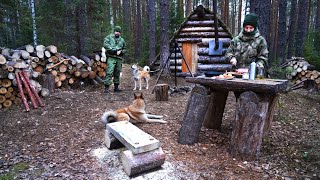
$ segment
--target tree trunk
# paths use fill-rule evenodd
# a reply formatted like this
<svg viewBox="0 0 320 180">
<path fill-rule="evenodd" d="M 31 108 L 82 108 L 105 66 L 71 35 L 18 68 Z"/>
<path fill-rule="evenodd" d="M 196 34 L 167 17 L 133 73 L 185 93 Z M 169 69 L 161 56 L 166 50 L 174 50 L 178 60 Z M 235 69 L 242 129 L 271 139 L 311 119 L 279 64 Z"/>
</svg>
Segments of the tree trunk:
<svg viewBox="0 0 320 180">
<path fill-rule="evenodd" d="M 317 7 L 315 19 L 315 29 L 316 31 L 320 31 L 320 0 L 317 0 Z"/>
<path fill-rule="evenodd" d="M 296 30 L 296 21 L 297 15 L 296 17 L 297 11 L 297 0 L 291 0 L 291 4 L 290 21 L 289 29 L 288 40 L 288 49 L 287 58 L 291 58 L 293 55 L 294 42 L 295 36 L 294 37 Z M 320 3 L 320 0 L 319 1 Z"/>
<path fill-rule="evenodd" d="M 149 0 L 149 34 L 149 64 L 151 64 L 155 58 L 156 56 L 156 25 L 155 27 L 156 19 L 155 4 L 155 0 Z"/>
<path fill-rule="evenodd" d="M 239 0 L 238 13 L 238 32 L 239 34 L 242 28 L 242 23 L 241 25 L 242 20 L 241 22 L 242 10 L 242 0 Z"/>
<path fill-rule="evenodd" d="M 279 0 L 279 9 L 278 7 L 279 13 L 278 30 L 278 38 L 279 36 L 277 43 L 278 41 L 278 47 L 282 47 L 280 48 L 278 48 L 277 55 L 279 56 L 277 56 L 281 61 L 283 63 L 285 62 L 285 58 L 286 42 L 286 31 L 287 27 L 286 22 L 286 14 L 287 4 L 287 0 Z"/>
<path fill-rule="evenodd" d="M 167 74 L 169 73 L 169 62 L 165 68 L 164 66 L 169 55 L 169 2 L 166 0 L 161 0 L 160 3 L 160 17 L 161 15 L 160 23 L 161 31 L 160 46 L 161 51 L 160 60 L 160 67 L 163 68 L 164 68 L 164 73 Z"/>
<path fill-rule="evenodd" d="M 304 39 L 307 27 L 307 16 L 308 0 L 299 0 L 299 7 L 297 27 L 300 27 L 298 28 L 297 29 L 296 42 L 296 46 L 295 55 L 301 57 L 303 56 L 302 52 L 303 48 Z"/>
<path fill-rule="evenodd" d="M 34 0 L 32 0 L 30 1 L 31 5 L 30 8 L 31 6 L 32 21 L 33 31 L 33 35 L 34 47 L 38 46 L 37 45 L 37 31 L 36 26 L 36 22 L 35 18 L 36 20 L 35 13 L 35 4 Z"/>
<path fill-rule="evenodd" d="M 186 0 L 186 16 L 189 16 L 191 14 L 192 8 L 192 1 L 190 0 Z"/>
</svg>

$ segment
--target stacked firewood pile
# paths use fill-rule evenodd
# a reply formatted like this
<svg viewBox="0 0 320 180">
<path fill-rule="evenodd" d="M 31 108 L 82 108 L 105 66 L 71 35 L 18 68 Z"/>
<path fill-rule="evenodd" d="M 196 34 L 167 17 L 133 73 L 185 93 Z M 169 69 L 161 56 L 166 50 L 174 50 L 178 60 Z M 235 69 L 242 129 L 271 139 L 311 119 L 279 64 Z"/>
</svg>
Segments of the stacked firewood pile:
<svg viewBox="0 0 320 180">
<path fill-rule="evenodd" d="M 30 84 L 37 92 L 43 96 L 48 96 L 50 92 L 53 92 L 55 88 L 68 87 L 82 84 L 86 82 L 94 84 L 102 83 L 102 80 L 105 76 L 105 69 L 107 68 L 105 50 L 100 51 L 88 56 L 82 55 L 79 57 L 71 56 L 58 52 L 57 47 L 53 45 L 47 46 L 39 45 L 34 48 L 32 45 L 27 45 L 16 49 L 0 48 L 0 109 L 3 107 L 10 107 L 13 103 L 18 104 L 22 102 L 21 98 L 21 91 L 18 87 L 17 80 L 17 72 L 26 72 L 26 78 L 30 79 Z M 27 86 L 23 86 L 22 90 L 26 90 Z M 47 83 L 54 83 L 51 86 Z M 25 97 L 31 100 L 29 96 Z M 47 78 L 49 76 L 52 78 Z"/>
<path fill-rule="evenodd" d="M 286 68 L 287 72 L 286 76 L 288 80 L 291 80 L 295 85 L 299 85 L 303 86 L 303 84 L 301 83 L 308 81 L 314 81 L 314 82 L 318 89 L 320 89 L 320 72 L 315 70 L 315 67 L 307 62 L 303 57 L 291 57 L 293 58 L 287 60 L 287 62 L 281 65 L 282 68 Z"/>
</svg>

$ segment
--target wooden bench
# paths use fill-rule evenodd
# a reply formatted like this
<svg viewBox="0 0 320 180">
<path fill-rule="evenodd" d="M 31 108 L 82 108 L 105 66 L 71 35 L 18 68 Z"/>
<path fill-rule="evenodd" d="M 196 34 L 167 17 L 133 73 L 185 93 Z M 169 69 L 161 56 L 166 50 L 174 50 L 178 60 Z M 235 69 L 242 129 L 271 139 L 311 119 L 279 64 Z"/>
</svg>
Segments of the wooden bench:
<svg viewBox="0 0 320 180">
<path fill-rule="evenodd" d="M 105 137 L 106 146 L 111 149 L 123 146 L 124 145 L 128 150 L 121 152 L 121 160 L 124 167 L 124 171 L 130 176 L 138 174 L 154 168 L 159 167 L 164 163 L 165 159 L 165 155 L 162 150 L 160 141 L 156 139 L 150 135 L 146 133 L 131 123 L 127 121 L 122 121 L 118 122 L 110 123 L 105 127 L 107 127 Z"/>
</svg>

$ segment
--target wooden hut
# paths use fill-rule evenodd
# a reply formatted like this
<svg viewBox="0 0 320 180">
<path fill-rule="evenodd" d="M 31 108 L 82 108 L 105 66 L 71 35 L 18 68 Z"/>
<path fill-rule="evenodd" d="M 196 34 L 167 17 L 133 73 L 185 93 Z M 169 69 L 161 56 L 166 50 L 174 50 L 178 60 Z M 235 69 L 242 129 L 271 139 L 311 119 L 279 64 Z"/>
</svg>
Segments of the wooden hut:
<svg viewBox="0 0 320 180">
<path fill-rule="evenodd" d="M 232 36 L 223 22 L 217 18 L 218 20 L 218 30 L 217 37 L 218 35 L 218 40 L 222 42 L 223 47 L 222 54 L 216 55 L 211 55 L 212 49 L 212 44 L 214 44 L 216 35 L 214 23 L 215 16 L 213 12 L 207 9 L 200 5 L 190 14 L 175 33 L 175 34 L 171 40 L 170 46 L 171 46 L 170 66 L 171 72 L 175 72 L 175 65 L 177 62 L 177 75 L 181 75 L 183 76 L 189 74 L 186 64 L 182 57 L 184 58 L 190 67 L 192 73 L 221 74 L 221 72 L 225 72 L 227 70 L 231 70 L 232 66 L 226 59 L 224 56 L 228 47 L 229 47 Z M 174 42 L 177 42 L 179 47 L 183 54 L 179 53 L 175 55 L 172 50 Z M 177 60 L 175 64 L 175 59 Z"/>
</svg>

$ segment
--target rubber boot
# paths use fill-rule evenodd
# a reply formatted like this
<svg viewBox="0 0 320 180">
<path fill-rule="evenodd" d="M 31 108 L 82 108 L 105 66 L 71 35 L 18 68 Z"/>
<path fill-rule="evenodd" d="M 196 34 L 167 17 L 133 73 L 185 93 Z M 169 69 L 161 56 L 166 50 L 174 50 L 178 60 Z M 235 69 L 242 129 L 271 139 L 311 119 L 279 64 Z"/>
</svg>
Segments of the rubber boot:
<svg viewBox="0 0 320 180">
<path fill-rule="evenodd" d="M 109 85 L 105 85 L 105 88 L 104 93 L 109 94 L 110 93 L 109 89 Z"/>
<path fill-rule="evenodd" d="M 123 90 L 119 89 L 119 84 L 114 84 L 114 92 L 121 92 Z"/>
</svg>

